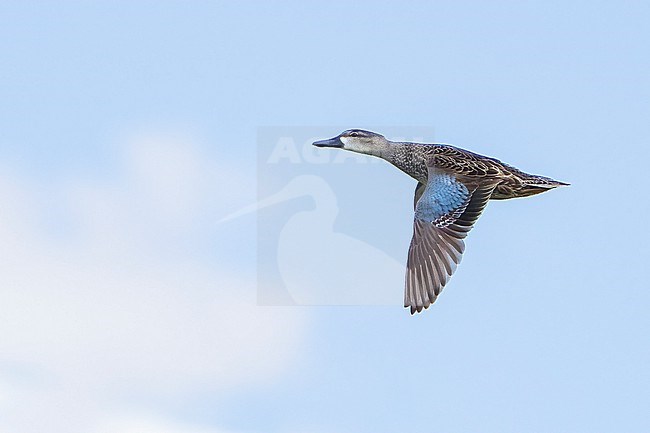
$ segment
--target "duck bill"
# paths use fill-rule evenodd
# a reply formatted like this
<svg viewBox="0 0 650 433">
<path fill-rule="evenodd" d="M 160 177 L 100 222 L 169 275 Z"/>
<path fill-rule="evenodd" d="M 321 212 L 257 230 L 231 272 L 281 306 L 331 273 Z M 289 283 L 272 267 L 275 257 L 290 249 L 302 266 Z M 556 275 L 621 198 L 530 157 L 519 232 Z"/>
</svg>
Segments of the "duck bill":
<svg viewBox="0 0 650 433">
<path fill-rule="evenodd" d="M 319 147 L 339 148 L 343 147 L 343 144 L 339 137 L 334 137 L 334 138 L 323 140 L 317 141 L 313 143 L 314 146 Z"/>
</svg>

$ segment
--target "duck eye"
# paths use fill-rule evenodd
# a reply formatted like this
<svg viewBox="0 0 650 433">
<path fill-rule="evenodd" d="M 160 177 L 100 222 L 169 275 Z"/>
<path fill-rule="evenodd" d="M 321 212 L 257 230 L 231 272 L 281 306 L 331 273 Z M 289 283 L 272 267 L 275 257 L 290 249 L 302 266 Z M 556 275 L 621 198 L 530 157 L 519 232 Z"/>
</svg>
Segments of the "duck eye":
<svg viewBox="0 0 650 433">
<path fill-rule="evenodd" d="M 355 131 L 353 131 L 349 133 L 349 136 L 352 137 L 358 137 L 359 135 L 359 133 Z"/>
</svg>

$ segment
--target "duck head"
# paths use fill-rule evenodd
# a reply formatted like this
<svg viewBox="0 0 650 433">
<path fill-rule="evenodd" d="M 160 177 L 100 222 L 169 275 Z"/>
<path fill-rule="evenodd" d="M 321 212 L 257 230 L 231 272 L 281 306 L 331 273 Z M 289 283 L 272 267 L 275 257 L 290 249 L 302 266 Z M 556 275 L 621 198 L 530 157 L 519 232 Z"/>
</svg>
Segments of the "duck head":
<svg viewBox="0 0 650 433">
<path fill-rule="evenodd" d="M 387 149 L 389 142 L 384 136 L 370 131 L 358 129 L 350 129 L 343 132 L 339 135 L 333 138 L 314 142 L 313 145 L 319 147 L 341 148 L 347 150 L 359 153 L 372 155 L 381 157 Z"/>
</svg>

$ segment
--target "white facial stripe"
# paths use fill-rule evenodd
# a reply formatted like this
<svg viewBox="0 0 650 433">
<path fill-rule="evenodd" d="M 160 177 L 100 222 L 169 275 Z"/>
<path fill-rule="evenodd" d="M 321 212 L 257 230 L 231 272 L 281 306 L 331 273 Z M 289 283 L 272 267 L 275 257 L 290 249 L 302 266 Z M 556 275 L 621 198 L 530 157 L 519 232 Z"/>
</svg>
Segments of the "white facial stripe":
<svg viewBox="0 0 650 433">
<path fill-rule="evenodd" d="M 350 142 L 350 141 L 349 137 L 340 137 L 340 139 L 344 146 Z"/>
</svg>

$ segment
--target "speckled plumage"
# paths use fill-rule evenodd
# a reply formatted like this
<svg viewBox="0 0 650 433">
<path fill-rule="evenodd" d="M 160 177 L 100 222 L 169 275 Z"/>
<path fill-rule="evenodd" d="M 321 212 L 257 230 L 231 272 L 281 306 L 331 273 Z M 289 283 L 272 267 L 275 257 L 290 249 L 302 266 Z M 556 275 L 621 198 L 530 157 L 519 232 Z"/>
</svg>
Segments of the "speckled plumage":
<svg viewBox="0 0 650 433">
<path fill-rule="evenodd" d="M 494 191 L 490 199 L 505 199 L 523 197 L 543 192 L 548 189 L 567 184 L 543 176 L 528 174 L 517 169 L 494 158 L 484 156 L 446 144 L 427 144 L 404 142 L 394 142 L 390 147 L 384 158 L 401 170 L 422 184 L 426 184 L 428 179 L 428 167 L 433 166 L 459 176 L 498 181 Z"/>
<path fill-rule="evenodd" d="M 409 248 L 405 281 L 404 307 L 410 308 L 411 314 L 427 308 L 435 301 L 461 261 L 465 246 L 464 240 L 487 205 L 488 201 L 530 196 L 566 184 L 546 177 L 525 173 L 494 158 L 484 156 L 446 144 L 427 144 L 389 141 L 379 134 L 362 130 L 347 130 L 335 138 L 314 142 L 317 147 L 334 147 L 376 156 L 384 159 L 418 181 L 414 197 L 415 212 L 413 237 Z"/>
</svg>

